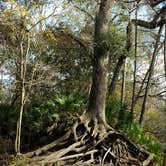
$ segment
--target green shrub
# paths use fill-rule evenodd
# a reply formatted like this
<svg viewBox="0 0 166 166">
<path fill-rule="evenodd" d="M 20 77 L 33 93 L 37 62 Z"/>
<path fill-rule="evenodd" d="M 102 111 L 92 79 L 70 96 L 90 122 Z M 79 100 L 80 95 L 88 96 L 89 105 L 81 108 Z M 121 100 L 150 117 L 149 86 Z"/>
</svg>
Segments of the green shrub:
<svg viewBox="0 0 166 166">
<path fill-rule="evenodd" d="M 34 98 L 31 104 L 31 108 L 27 111 L 24 112 L 24 123 L 30 124 L 29 127 L 39 132 L 43 130 L 43 128 L 47 127 L 48 123 L 52 121 L 59 120 L 59 114 L 63 112 L 63 111 L 72 112 L 78 111 L 82 110 L 85 106 L 85 98 L 81 96 L 73 94 L 69 94 L 71 95 L 59 95 L 49 100 L 43 100 L 39 98 Z"/>
<path fill-rule="evenodd" d="M 14 107 L 12 107 L 8 104 L 0 104 L 0 122 L 1 126 L 8 126 L 8 127 L 15 123 L 16 123 L 17 117 L 17 109 Z"/>
<path fill-rule="evenodd" d="M 147 150 L 155 155 L 155 158 L 158 164 L 158 165 L 162 165 L 163 154 L 163 150 L 161 145 L 159 141 L 153 136 L 145 133 L 142 127 L 136 124 L 132 124 L 124 128 L 123 129 L 124 134 L 125 134 L 130 138 L 139 144 L 144 146 Z"/>
<path fill-rule="evenodd" d="M 110 124 L 115 127 L 119 129 L 120 128 L 122 128 L 128 125 L 131 121 L 130 114 L 127 110 L 127 106 L 125 103 L 122 107 L 121 102 L 117 97 L 112 97 L 108 99 L 107 98 L 106 109 L 106 116 L 109 124 Z"/>
<path fill-rule="evenodd" d="M 59 111 L 67 111 L 72 112 L 77 111 L 77 112 L 84 109 L 86 104 L 86 98 L 76 94 L 72 94 L 68 95 L 60 95 L 56 97 L 54 101 L 55 101 L 55 104 L 56 106 Z"/>
<path fill-rule="evenodd" d="M 106 106 L 106 116 L 109 124 L 110 124 L 115 127 L 118 122 L 119 112 L 121 108 L 121 105 L 119 100 L 115 97 L 111 97 L 107 99 Z"/>
<path fill-rule="evenodd" d="M 51 100 L 45 101 L 37 100 L 37 102 L 33 102 L 32 105 L 32 109 L 31 107 L 29 111 L 24 112 L 24 122 L 31 125 L 27 125 L 31 128 L 39 132 L 51 121 L 56 118 L 56 119 L 59 118 L 58 112 L 56 111 L 54 102 Z"/>
<path fill-rule="evenodd" d="M 106 110 L 106 114 L 108 122 L 115 127 L 121 130 L 131 139 L 141 145 L 145 147 L 147 150 L 155 155 L 155 158 L 159 166 L 160 165 L 162 164 L 163 154 L 163 150 L 161 145 L 159 141 L 154 137 L 152 135 L 146 134 L 145 133 L 142 127 L 136 124 L 131 124 L 131 119 L 130 112 L 127 111 L 127 109 L 126 105 L 121 106 L 121 103 L 118 97 L 114 96 L 112 97 L 107 99 Z"/>
</svg>

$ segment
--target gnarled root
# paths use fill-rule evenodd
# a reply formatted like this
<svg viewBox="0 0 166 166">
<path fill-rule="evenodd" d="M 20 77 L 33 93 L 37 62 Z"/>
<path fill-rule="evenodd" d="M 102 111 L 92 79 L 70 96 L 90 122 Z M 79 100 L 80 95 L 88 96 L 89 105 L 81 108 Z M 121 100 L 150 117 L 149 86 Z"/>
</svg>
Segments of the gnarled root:
<svg viewBox="0 0 166 166">
<path fill-rule="evenodd" d="M 44 156 L 39 156 L 32 160 L 30 165 L 59 165 L 57 166 L 66 165 L 78 165 L 82 164 L 88 165 L 93 163 L 96 164 L 108 164 L 114 166 L 114 165 L 123 166 L 133 165 L 138 166 L 144 165 L 149 166 L 153 165 L 153 157 L 148 153 L 144 150 L 133 143 L 127 138 L 121 134 L 117 132 L 111 128 L 105 123 L 100 123 L 96 117 L 91 117 L 88 113 L 84 113 L 73 125 L 69 131 L 63 136 L 57 140 L 50 144 L 45 146 L 46 147 L 41 148 L 36 151 L 25 154 L 26 157 L 31 157 L 35 155 L 39 155 L 43 153 L 46 155 Z M 52 148 L 52 152 L 47 152 Z"/>
<path fill-rule="evenodd" d="M 77 128 L 79 128 L 79 126 L 83 126 L 84 127 L 86 131 L 85 134 L 89 133 L 93 138 L 99 137 L 99 139 L 101 139 L 107 135 L 109 130 L 114 131 L 113 128 L 110 127 L 107 123 L 102 121 L 103 122 L 99 122 L 98 118 L 96 116 L 89 114 L 91 113 L 84 112 L 79 118 L 79 120 L 73 125 L 72 129 L 74 136 L 75 140 L 78 141 L 79 137 L 78 139 L 77 132 Z"/>
</svg>

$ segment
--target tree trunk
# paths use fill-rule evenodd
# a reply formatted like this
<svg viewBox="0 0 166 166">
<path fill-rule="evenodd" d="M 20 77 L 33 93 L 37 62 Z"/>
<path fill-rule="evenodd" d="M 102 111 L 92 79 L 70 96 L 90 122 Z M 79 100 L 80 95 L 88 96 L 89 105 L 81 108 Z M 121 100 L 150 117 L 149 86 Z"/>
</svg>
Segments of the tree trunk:
<svg viewBox="0 0 166 166">
<path fill-rule="evenodd" d="M 19 117 L 19 118 L 17 122 L 17 128 L 16 135 L 15 146 L 15 150 L 16 154 L 20 153 L 21 138 L 21 134 L 22 122 L 23 111 L 24 107 L 24 102 L 25 92 L 25 88 L 24 85 L 22 89 L 21 100 L 21 106 L 19 114 L 20 112 Z"/>
<path fill-rule="evenodd" d="M 166 166 L 166 149 L 164 149 L 164 157 L 163 162 L 163 166 Z"/>
<path fill-rule="evenodd" d="M 104 38 L 109 29 L 108 25 L 109 21 L 108 16 L 111 5 L 112 0 L 101 0 L 99 10 L 96 16 L 95 24 L 94 45 L 93 69 L 92 80 L 92 84 L 89 99 L 89 104 L 87 113 L 90 115 L 96 125 L 101 125 L 99 131 L 101 128 L 101 130 L 105 128 L 106 121 L 105 116 L 105 103 L 107 88 L 108 63 L 109 57 L 109 48 Z"/>
<path fill-rule="evenodd" d="M 131 23 L 130 20 L 126 29 L 126 50 L 128 54 L 129 54 L 132 47 L 132 30 Z M 126 77 L 126 59 L 125 57 L 123 64 L 123 70 L 122 79 L 122 83 L 121 98 L 121 105 L 122 107 L 124 103 L 125 93 L 125 83 L 126 79 L 125 81 Z"/>
<path fill-rule="evenodd" d="M 145 90 L 145 93 L 142 106 L 141 113 L 139 121 L 139 124 L 142 124 L 145 111 L 146 107 L 146 103 L 148 95 L 149 88 L 150 84 L 151 78 L 153 74 L 154 67 L 157 54 L 158 46 L 158 44 L 160 40 L 160 35 L 162 31 L 162 27 L 164 26 L 160 27 L 156 41 L 154 51 L 152 57 L 151 63 L 149 69 L 149 73 L 147 83 Z"/>
<path fill-rule="evenodd" d="M 133 76 L 133 80 L 132 95 L 131 109 L 130 112 L 131 118 L 131 122 L 133 121 L 134 117 L 134 107 L 135 95 L 136 81 L 136 74 L 137 70 L 136 72 L 137 66 L 137 44 L 138 32 L 138 28 L 136 23 L 135 28 L 135 43 L 134 58 L 134 67 Z M 137 21 L 138 13 L 138 1 L 136 4 L 135 17 Z"/>
<path fill-rule="evenodd" d="M 113 77 L 110 84 L 109 89 L 109 94 L 112 95 L 114 94 L 116 87 L 116 86 L 118 79 L 120 71 L 125 61 L 126 57 L 126 56 L 123 55 L 119 57 L 118 61 L 113 74 Z"/>
<path fill-rule="evenodd" d="M 1 99 L 0 100 L 0 104 L 3 103 L 3 99 L 2 101 L 3 97 L 3 68 L 1 69 L 0 67 L 0 95 Z"/>
<path fill-rule="evenodd" d="M 15 150 L 16 154 L 19 154 L 20 153 L 21 137 L 22 121 L 24 107 L 26 100 L 26 89 L 25 85 L 26 77 L 26 72 L 28 56 L 30 47 L 30 42 L 29 33 L 28 35 L 27 42 L 27 46 L 26 53 L 24 53 L 23 43 L 24 35 L 25 34 L 23 34 L 20 44 L 20 76 L 21 92 L 21 99 L 20 104 L 19 117 L 17 123 L 16 137 L 15 142 Z"/>
<path fill-rule="evenodd" d="M 109 94 L 112 95 L 113 95 L 114 92 L 116 88 L 116 86 L 118 79 L 120 71 L 126 60 L 126 55 L 121 55 L 119 58 L 113 74 L 113 79 L 112 77 L 111 83 L 109 87 Z M 125 48 L 128 53 L 130 52 L 132 45 L 132 30 L 131 23 L 129 20 L 129 22 L 126 29 L 126 46 Z"/>
<path fill-rule="evenodd" d="M 164 66 L 165 76 L 165 80 L 166 78 L 166 23 L 165 25 L 165 33 L 164 46 Z"/>
<path fill-rule="evenodd" d="M 25 91 L 24 80 L 25 82 L 24 77 L 24 56 L 23 41 L 24 37 L 23 35 L 20 43 L 20 67 L 19 65 L 20 69 L 20 76 L 21 92 L 20 104 L 19 117 L 17 123 L 16 137 L 15 142 L 15 150 L 16 154 L 20 153 L 20 148 L 21 136 L 22 120 L 23 111 L 24 107 Z"/>
<path fill-rule="evenodd" d="M 122 73 L 123 71 L 122 76 L 122 80 L 121 93 L 121 109 L 122 109 L 124 104 L 125 98 L 125 89 L 126 75 L 126 58 L 123 65 L 123 69 Z"/>
</svg>

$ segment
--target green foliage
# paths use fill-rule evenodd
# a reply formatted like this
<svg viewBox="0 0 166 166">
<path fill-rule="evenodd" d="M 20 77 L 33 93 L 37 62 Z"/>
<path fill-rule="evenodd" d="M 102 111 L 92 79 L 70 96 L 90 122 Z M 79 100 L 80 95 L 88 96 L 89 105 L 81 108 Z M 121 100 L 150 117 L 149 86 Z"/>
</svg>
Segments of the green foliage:
<svg viewBox="0 0 166 166">
<path fill-rule="evenodd" d="M 119 114 L 118 119 L 117 128 L 124 128 L 130 124 L 131 122 L 131 114 L 127 109 L 127 105 L 125 104 L 124 103 L 119 111 Z"/>
<path fill-rule="evenodd" d="M 118 116 L 119 116 L 118 112 L 120 111 L 121 107 L 121 105 L 119 99 L 118 99 L 115 97 L 110 97 L 107 99 L 106 108 L 106 115 L 108 122 L 109 123 L 114 126 L 116 126 L 116 125 L 118 122 Z"/>
<path fill-rule="evenodd" d="M 158 164 L 161 165 L 162 165 L 163 154 L 163 150 L 161 145 L 159 141 L 154 137 L 152 135 L 146 134 L 145 133 L 142 127 L 136 124 L 132 124 L 122 129 L 125 134 L 129 136 L 129 138 L 130 138 L 139 144 L 144 146 L 147 150 L 155 155 L 155 159 L 156 159 Z"/>
<path fill-rule="evenodd" d="M 69 95 L 61 95 L 55 98 L 55 104 L 56 106 L 59 111 L 79 111 L 84 109 L 86 104 L 84 103 L 86 103 L 86 99 L 83 97 L 79 95 L 75 94 L 71 94 Z"/>
<path fill-rule="evenodd" d="M 117 95 L 110 97 L 107 99 L 106 108 L 106 116 L 109 123 L 115 127 L 122 128 L 120 127 L 127 125 L 125 124 L 129 124 L 129 119 L 130 115 L 128 111 L 127 110 L 127 106 L 124 104 L 122 107 L 121 102 Z"/>
<path fill-rule="evenodd" d="M 5 125 L 10 126 L 13 124 L 16 123 L 17 117 L 17 112 L 16 108 L 12 107 L 8 104 L 0 104 L 0 122 L 1 126 L 7 126 Z"/>
<path fill-rule="evenodd" d="M 129 15 L 122 14 L 119 16 L 119 20 L 117 21 L 122 22 L 124 22 L 129 20 L 129 18 L 130 20 Z"/>
<path fill-rule="evenodd" d="M 114 97 L 109 97 L 107 100 L 106 110 L 106 114 L 108 122 L 115 127 L 121 130 L 131 139 L 141 145 L 145 147 L 147 150 L 155 155 L 155 158 L 158 164 L 161 165 L 163 156 L 162 157 L 163 153 L 162 147 L 158 140 L 154 137 L 152 135 L 146 134 L 145 133 L 143 129 L 143 128 L 136 124 L 131 124 L 131 118 L 130 114 L 127 110 L 127 109 L 126 105 L 121 106 L 121 103 L 118 97 L 116 96 L 112 96 Z"/>
<path fill-rule="evenodd" d="M 34 102 L 33 100 L 32 109 L 31 107 L 29 111 L 24 112 L 24 122 L 31 125 L 28 126 L 38 132 L 42 130 L 49 122 L 56 119 L 56 121 L 59 117 L 59 116 L 55 109 L 55 105 L 53 101 L 52 100 L 44 101 L 37 99 L 36 98 Z"/>
<path fill-rule="evenodd" d="M 109 33 L 105 34 L 103 34 L 103 38 L 104 38 L 107 44 L 107 46 L 111 48 L 111 50 L 112 56 L 117 57 L 121 55 L 127 54 L 126 53 L 126 47 L 125 49 L 126 43 L 126 32 L 123 30 L 119 30 L 116 25 L 112 24 L 110 24 L 110 29 Z"/>
<path fill-rule="evenodd" d="M 52 99 L 48 100 L 43 100 L 39 98 L 34 99 L 30 109 L 29 111 L 24 112 L 24 122 L 31 125 L 27 125 L 31 128 L 37 131 L 38 132 L 42 131 L 46 126 L 47 128 L 48 123 L 52 121 L 58 121 L 59 119 L 60 113 L 62 113 L 64 111 L 71 111 L 69 112 L 79 111 L 85 107 L 85 99 L 82 97 L 78 95 L 71 94 L 69 95 L 59 95 Z"/>
<path fill-rule="evenodd" d="M 115 96 L 113 97 L 111 97 L 107 99 L 106 109 L 106 113 L 107 119 L 110 124 L 115 127 L 120 128 L 124 127 L 130 123 L 131 117 L 130 119 L 130 114 L 127 110 L 127 105 L 124 104 L 122 107 L 121 103 L 117 96 L 116 98 Z"/>
</svg>

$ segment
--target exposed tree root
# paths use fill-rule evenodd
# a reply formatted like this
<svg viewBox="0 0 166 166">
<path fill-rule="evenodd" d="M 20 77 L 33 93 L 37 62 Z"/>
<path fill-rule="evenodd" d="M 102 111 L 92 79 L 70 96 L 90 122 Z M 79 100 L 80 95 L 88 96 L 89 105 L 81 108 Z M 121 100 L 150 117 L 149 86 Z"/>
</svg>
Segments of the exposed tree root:
<svg viewBox="0 0 166 166">
<path fill-rule="evenodd" d="M 37 156 L 41 154 L 50 150 L 56 146 L 60 144 L 68 139 L 71 133 L 71 131 L 68 131 L 67 133 L 58 139 L 47 145 L 42 147 L 42 148 L 37 149 L 36 151 L 30 152 L 25 154 L 24 156 L 28 158 L 35 156 Z"/>
<path fill-rule="evenodd" d="M 86 114 L 81 116 L 79 120 L 73 125 L 69 131 L 60 138 L 53 142 L 33 152 L 30 152 L 24 155 L 28 159 L 27 165 L 58 165 L 58 166 L 65 165 L 79 165 L 100 164 L 108 164 L 114 166 L 152 166 L 154 163 L 153 155 L 150 154 L 143 149 L 136 145 L 123 135 L 110 128 L 104 124 L 100 124 L 94 118 L 92 122 Z M 53 150 L 50 152 L 51 148 Z M 104 132 L 105 133 L 99 133 Z"/>
</svg>

